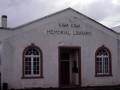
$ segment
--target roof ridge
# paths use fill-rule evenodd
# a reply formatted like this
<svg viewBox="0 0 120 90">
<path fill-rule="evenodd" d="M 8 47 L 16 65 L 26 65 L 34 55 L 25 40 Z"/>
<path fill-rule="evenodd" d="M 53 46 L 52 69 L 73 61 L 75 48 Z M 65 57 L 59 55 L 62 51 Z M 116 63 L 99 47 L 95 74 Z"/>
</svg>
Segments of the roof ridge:
<svg viewBox="0 0 120 90">
<path fill-rule="evenodd" d="M 58 14 L 67 10 L 71 10 L 79 14 L 92 21 L 106 28 L 107 29 L 108 29 L 114 33 L 119 34 L 117 32 L 106 26 L 100 23 L 89 17 L 85 15 L 70 7 L 67 8 L 62 10 L 60 10 L 58 11 L 48 15 L 42 17 L 35 20 L 29 22 L 21 25 L 13 28 L 14 30 L 25 26 L 33 23 L 44 19 L 54 15 Z"/>
</svg>

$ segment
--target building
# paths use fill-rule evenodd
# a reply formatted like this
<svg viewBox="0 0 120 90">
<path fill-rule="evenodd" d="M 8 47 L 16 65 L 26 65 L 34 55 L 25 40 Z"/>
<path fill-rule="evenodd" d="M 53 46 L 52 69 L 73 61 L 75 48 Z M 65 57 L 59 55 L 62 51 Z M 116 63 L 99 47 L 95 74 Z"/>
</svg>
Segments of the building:
<svg viewBox="0 0 120 90">
<path fill-rule="evenodd" d="M 86 16 L 70 8 L 66 9 L 58 12 L 48 16 L 39 19 L 25 24 L 14 28 L 7 28 L 7 16 L 2 16 L 2 25 L 0 28 L 0 54 L 1 62 L 0 69 L 1 87 L 5 83 L 7 83 L 9 89 L 13 88 L 17 89 L 24 88 L 36 88 L 41 87 L 45 88 L 50 87 L 75 86 L 79 86 L 83 87 L 90 86 L 103 86 L 120 85 L 120 69 L 119 71 L 120 65 L 120 34 L 107 27 L 102 25 Z"/>
</svg>

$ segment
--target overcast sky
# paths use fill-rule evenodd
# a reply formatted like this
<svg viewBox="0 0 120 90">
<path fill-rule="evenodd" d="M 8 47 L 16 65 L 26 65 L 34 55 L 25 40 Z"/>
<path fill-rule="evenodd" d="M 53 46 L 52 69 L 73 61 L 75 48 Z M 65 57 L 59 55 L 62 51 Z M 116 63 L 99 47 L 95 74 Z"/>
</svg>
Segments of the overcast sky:
<svg viewBox="0 0 120 90">
<path fill-rule="evenodd" d="M 70 7 L 89 17 L 105 25 L 106 26 L 110 27 L 110 28 L 115 26 L 120 25 L 120 0 L 0 0 L 0 16 L 3 15 L 7 15 L 8 17 L 8 27 L 15 27 L 31 21 L 45 16 L 61 10 L 66 8 Z"/>
</svg>

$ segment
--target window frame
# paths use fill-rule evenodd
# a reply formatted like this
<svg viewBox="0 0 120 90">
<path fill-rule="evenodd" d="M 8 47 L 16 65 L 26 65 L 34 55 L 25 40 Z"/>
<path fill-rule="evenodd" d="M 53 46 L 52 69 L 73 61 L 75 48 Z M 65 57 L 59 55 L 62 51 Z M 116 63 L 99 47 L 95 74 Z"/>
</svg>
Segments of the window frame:
<svg viewBox="0 0 120 90">
<path fill-rule="evenodd" d="M 20 78 L 24 79 L 35 78 L 43 78 L 43 56 L 42 51 L 39 47 L 34 45 L 34 43 L 30 43 L 32 44 L 28 46 L 23 50 L 23 54 L 22 57 L 23 55 L 22 66 L 22 77 Z M 26 54 L 25 54 L 27 50 L 30 50 L 28 49 L 32 48 L 36 49 L 39 53 L 39 68 L 40 72 L 39 70 L 39 75 L 25 75 L 25 58 Z M 33 62 L 35 61 L 30 61 Z M 30 70 L 33 71 L 35 70 Z"/>
<path fill-rule="evenodd" d="M 103 45 L 97 49 L 95 53 L 95 76 L 97 77 L 101 77 L 104 76 L 102 77 L 107 76 L 112 76 L 112 68 L 111 57 L 112 59 L 111 53 L 109 49 Z M 97 54 L 99 50 L 104 50 L 108 52 L 108 60 L 109 58 L 108 62 L 109 66 L 108 64 L 108 71 L 109 69 L 108 74 L 104 73 L 100 74 L 99 75 L 97 69 L 98 71 L 97 63 L 97 58 L 98 60 Z M 102 62 L 103 65 L 104 61 L 104 59 Z M 104 57 L 106 56 L 102 57 L 102 58 L 106 58 Z M 103 69 L 103 66 L 102 67 Z M 105 67 L 104 66 L 104 68 L 105 68 Z"/>
</svg>

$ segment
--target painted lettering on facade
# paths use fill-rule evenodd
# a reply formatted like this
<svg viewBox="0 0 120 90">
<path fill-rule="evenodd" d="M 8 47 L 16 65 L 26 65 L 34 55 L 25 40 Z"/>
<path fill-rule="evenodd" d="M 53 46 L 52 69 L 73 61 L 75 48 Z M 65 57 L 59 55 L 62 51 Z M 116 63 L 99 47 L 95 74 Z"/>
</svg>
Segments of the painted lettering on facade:
<svg viewBox="0 0 120 90">
<path fill-rule="evenodd" d="M 56 30 L 47 30 L 47 34 L 52 34 L 65 35 L 70 35 L 72 34 L 68 31 L 64 31 Z"/>
<path fill-rule="evenodd" d="M 47 34 L 58 35 L 80 35 L 89 36 L 93 33 L 92 32 L 86 31 L 82 31 L 76 30 L 80 28 L 80 24 L 73 24 L 63 23 L 59 23 L 58 26 L 60 29 L 62 28 L 62 30 L 54 30 L 55 29 L 51 30 L 47 30 Z M 72 29 L 71 30 L 64 30 L 64 28 L 70 28 Z M 74 31 L 72 30 L 74 27 L 76 29 Z"/>
<path fill-rule="evenodd" d="M 58 25 L 59 27 L 68 28 L 80 28 L 80 24 L 71 24 L 63 23 L 59 23 Z"/>
<path fill-rule="evenodd" d="M 64 30 L 66 31 L 54 30 L 47 30 L 47 34 L 51 34 L 56 35 L 54 34 L 59 35 L 91 35 L 92 33 L 93 32 L 83 31 L 70 31 Z"/>
</svg>

